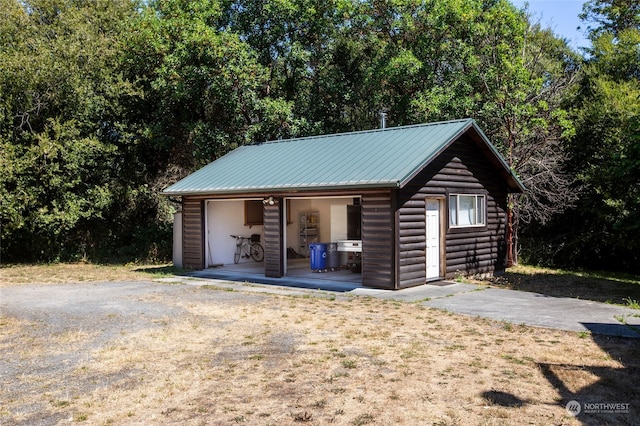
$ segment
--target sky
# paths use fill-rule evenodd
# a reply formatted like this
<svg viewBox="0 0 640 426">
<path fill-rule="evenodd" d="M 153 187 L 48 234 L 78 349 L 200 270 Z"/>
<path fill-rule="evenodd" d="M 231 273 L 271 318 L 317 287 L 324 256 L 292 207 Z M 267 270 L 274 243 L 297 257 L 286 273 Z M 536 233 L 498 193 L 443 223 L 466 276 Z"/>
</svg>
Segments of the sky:
<svg viewBox="0 0 640 426">
<path fill-rule="evenodd" d="M 584 35 L 583 30 L 575 29 L 578 27 L 586 28 L 586 25 L 580 20 L 578 16 L 582 11 L 582 6 L 586 0 L 510 0 L 514 5 L 519 8 L 523 7 L 525 3 L 529 3 L 529 10 L 532 15 L 532 20 L 535 22 L 539 21 L 543 28 L 549 28 L 558 36 L 567 39 L 571 47 L 576 51 L 580 47 L 588 47 L 590 44 Z"/>
</svg>

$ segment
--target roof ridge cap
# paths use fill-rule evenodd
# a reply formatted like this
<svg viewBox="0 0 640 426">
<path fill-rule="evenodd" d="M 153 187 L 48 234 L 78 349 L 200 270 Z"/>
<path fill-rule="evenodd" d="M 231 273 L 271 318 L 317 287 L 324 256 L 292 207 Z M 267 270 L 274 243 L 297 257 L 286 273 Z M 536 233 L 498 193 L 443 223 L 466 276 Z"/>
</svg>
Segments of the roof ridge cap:
<svg viewBox="0 0 640 426">
<path fill-rule="evenodd" d="M 351 135 L 355 135 L 371 133 L 375 133 L 391 131 L 395 131 L 413 128 L 426 127 L 430 127 L 440 125 L 458 123 L 475 123 L 475 120 L 471 118 L 463 118 L 461 119 L 446 120 L 437 122 L 417 123 L 394 127 L 380 128 L 353 131 L 349 132 L 343 132 L 327 134 L 304 136 L 286 139 L 269 140 L 245 145 L 241 146 L 253 146 L 268 145 L 282 143 L 288 143 L 297 141 L 318 139 L 322 138 L 337 137 Z"/>
</svg>

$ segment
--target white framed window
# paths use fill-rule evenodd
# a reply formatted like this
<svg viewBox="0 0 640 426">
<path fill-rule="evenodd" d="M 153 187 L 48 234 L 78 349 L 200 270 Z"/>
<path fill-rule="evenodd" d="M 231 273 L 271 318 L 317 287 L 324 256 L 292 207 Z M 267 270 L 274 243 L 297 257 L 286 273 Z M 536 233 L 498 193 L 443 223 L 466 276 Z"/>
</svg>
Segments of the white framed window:
<svg viewBox="0 0 640 426">
<path fill-rule="evenodd" d="M 486 223 L 486 203 L 484 195 L 468 194 L 451 194 L 449 197 L 449 222 L 451 227 L 461 227 L 484 226 Z"/>
</svg>

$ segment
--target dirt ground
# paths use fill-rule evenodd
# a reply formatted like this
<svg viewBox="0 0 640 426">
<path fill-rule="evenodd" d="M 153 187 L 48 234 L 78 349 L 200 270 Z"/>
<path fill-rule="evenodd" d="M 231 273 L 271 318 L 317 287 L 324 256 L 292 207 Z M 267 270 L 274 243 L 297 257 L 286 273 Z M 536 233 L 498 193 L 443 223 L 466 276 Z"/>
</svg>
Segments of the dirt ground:
<svg viewBox="0 0 640 426">
<path fill-rule="evenodd" d="M 637 424 L 640 413 L 640 341 L 536 328 L 457 315 L 408 303 L 360 297 L 317 297 L 258 294 L 248 291 L 226 291 L 220 287 L 162 283 L 145 281 L 0 286 L 0 425 L 94 424 L 98 425 L 165 424 L 210 425 L 254 424 L 259 425 L 512 425 L 516 424 L 565 425 Z M 572 400 L 579 402 L 582 411 L 575 417 L 564 407 Z"/>
</svg>

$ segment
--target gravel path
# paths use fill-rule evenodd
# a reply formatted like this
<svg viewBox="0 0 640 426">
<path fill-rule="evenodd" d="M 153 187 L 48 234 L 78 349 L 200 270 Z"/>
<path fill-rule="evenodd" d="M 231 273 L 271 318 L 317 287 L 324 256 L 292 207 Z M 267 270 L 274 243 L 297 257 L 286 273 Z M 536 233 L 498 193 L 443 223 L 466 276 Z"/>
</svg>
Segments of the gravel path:
<svg viewBox="0 0 640 426">
<path fill-rule="evenodd" d="M 65 383 L 64 389 L 51 389 L 50 401 L 68 401 L 69 396 L 92 391 L 113 381 L 119 381 L 123 377 L 107 377 L 78 379 L 77 369 L 89 361 L 92 353 L 112 343 L 121 334 L 162 326 L 168 320 L 191 314 L 176 305 L 176 300 L 187 304 L 191 301 L 206 302 L 212 304 L 237 304 L 263 300 L 265 296 L 223 291 L 211 292 L 196 286 L 163 284 L 155 282 L 107 282 L 103 283 L 82 283 L 59 285 L 26 285 L 11 287 L 0 287 L 0 425 L 14 424 L 21 425 L 52 425 L 67 421 L 49 412 L 50 407 L 41 402 L 21 407 L 20 422 L 4 417 L 8 414 L 4 409 L 11 401 L 40 391 L 42 382 Z M 20 325 L 19 335 L 5 333 L 6 327 L 16 323 Z M 44 345 L 47 349 L 47 356 L 32 356 Z"/>
</svg>

